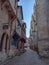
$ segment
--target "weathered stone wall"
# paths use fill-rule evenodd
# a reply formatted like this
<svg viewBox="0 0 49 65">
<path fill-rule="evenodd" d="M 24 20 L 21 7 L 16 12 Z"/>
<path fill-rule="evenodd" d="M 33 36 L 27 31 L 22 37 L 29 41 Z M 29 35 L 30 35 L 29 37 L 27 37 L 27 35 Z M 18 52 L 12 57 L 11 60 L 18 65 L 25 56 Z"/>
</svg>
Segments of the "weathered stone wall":
<svg viewBox="0 0 49 65">
<path fill-rule="evenodd" d="M 20 26 L 18 21 L 15 19 L 12 23 L 12 28 L 11 35 L 14 31 L 16 26 L 16 32 L 19 33 L 17 34 L 21 36 L 21 26 Z M 22 20 L 21 19 L 21 21 L 22 21 Z"/>
<path fill-rule="evenodd" d="M 23 23 L 22 19 L 23 21 L 23 15 L 22 6 L 18 6 L 17 9 L 17 16 L 21 24 Z"/>
<path fill-rule="evenodd" d="M 16 29 L 17 33 L 21 36 L 21 27 L 18 22 L 17 20 L 16 23 Z"/>
<path fill-rule="evenodd" d="M 37 25 L 36 21 L 37 23 L 36 18 L 36 7 L 35 5 L 34 12 L 34 13 L 32 17 L 31 24 L 30 33 L 30 37 L 32 41 L 32 44 L 37 47 Z"/>
<path fill-rule="evenodd" d="M 11 35 L 14 31 L 15 29 L 15 25 L 17 24 L 16 18 L 12 23 L 12 28 Z"/>
<path fill-rule="evenodd" d="M 13 10 L 15 13 L 16 15 L 16 9 L 15 9 L 17 6 L 17 2 L 14 1 L 16 0 L 9 0 L 10 3 L 12 8 L 13 8 Z"/>
<path fill-rule="evenodd" d="M 0 60 L 4 61 L 7 57 L 6 52 L 5 54 L 5 49 L 6 43 L 5 45 L 6 41 L 6 38 L 7 34 L 10 36 L 10 27 L 9 25 L 8 29 L 3 29 L 3 25 L 5 25 L 9 23 L 10 21 L 9 20 L 9 16 L 7 11 L 3 6 L 2 9 L 0 4 L 0 45 L 1 43 L 1 39 L 4 32 L 8 33 L 6 34 L 3 40 L 2 51 L 0 53 Z M 8 38 L 7 45 L 8 43 L 7 48 L 7 54 L 9 51 L 9 40 Z"/>
<path fill-rule="evenodd" d="M 4 31 L 5 32 L 6 31 L 9 34 L 9 27 L 8 30 L 5 30 L 5 29 L 3 30 L 3 25 L 7 23 L 8 24 L 9 23 L 9 16 L 8 16 L 8 13 L 7 10 L 5 8 L 0 9 L 0 40 L 1 40 L 1 37 Z M 1 7 L 0 7 L 1 8 Z"/>
<path fill-rule="evenodd" d="M 45 1 L 47 0 L 39 0 L 37 2 L 39 3 L 36 4 L 37 10 L 37 14 L 36 12 L 37 16 L 37 23 L 38 29 L 37 27 L 38 31 L 38 42 L 39 54 L 42 56 L 48 56 L 49 55 L 48 52 L 49 41 L 48 38 L 49 40 L 48 29 L 47 16 L 47 14 L 46 5 L 47 7 L 46 3 L 49 3 Z"/>
</svg>

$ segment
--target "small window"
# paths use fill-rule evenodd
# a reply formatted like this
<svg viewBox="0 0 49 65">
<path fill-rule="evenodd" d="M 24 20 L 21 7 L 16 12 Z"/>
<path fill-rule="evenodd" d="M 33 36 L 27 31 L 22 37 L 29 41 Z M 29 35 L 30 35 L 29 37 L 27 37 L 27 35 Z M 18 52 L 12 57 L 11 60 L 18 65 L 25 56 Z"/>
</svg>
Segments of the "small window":
<svg viewBox="0 0 49 65">
<path fill-rule="evenodd" d="M 8 24 L 3 24 L 3 29 L 8 29 Z"/>
</svg>

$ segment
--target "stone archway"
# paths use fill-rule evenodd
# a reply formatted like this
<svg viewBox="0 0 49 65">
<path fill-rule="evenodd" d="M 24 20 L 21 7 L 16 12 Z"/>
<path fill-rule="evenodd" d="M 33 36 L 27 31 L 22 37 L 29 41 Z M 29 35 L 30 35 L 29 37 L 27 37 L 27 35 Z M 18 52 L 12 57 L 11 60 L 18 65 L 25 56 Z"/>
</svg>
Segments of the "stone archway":
<svg viewBox="0 0 49 65">
<path fill-rule="evenodd" d="M 6 33 L 3 33 L 1 38 L 0 47 L 0 51 L 2 51 L 2 49 L 4 37 Z"/>
<path fill-rule="evenodd" d="M 10 42 L 8 34 L 6 34 L 5 46 L 5 52 L 8 53 L 10 49 Z"/>
<path fill-rule="evenodd" d="M 0 51 L 4 51 L 6 54 L 10 48 L 9 39 L 9 37 L 7 33 L 3 33 L 1 39 L 0 47 Z"/>
</svg>

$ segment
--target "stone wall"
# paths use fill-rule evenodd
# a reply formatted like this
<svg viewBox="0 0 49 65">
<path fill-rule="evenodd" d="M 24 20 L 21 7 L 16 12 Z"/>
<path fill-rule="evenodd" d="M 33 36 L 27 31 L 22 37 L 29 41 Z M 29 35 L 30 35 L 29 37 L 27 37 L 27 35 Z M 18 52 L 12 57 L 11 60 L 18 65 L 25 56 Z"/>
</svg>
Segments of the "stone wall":
<svg viewBox="0 0 49 65">
<path fill-rule="evenodd" d="M 2 51 L 0 51 L 0 60 L 4 61 L 7 57 L 7 54 L 9 52 L 9 39 L 8 37 L 7 44 L 7 53 L 6 52 L 5 54 L 5 49 L 6 43 L 5 45 L 6 41 L 6 39 L 7 33 L 9 37 L 10 35 L 10 26 L 8 26 L 8 28 L 7 29 L 3 28 L 5 25 L 9 25 L 9 21 L 10 22 L 9 20 L 9 16 L 7 11 L 3 6 L 2 9 L 0 5 L 0 43 L 1 45 L 1 40 L 3 33 L 7 32 L 6 33 L 4 37 L 3 42 L 4 44 L 2 46 Z"/>
<path fill-rule="evenodd" d="M 13 8 L 13 10 L 15 13 L 16 15 L 16 9 L 15 9 L 17 6 L 17 2 L 14 1 L 16 0 L 9 0 L 10 3 L 12 8 Z"/>
<path fill-rule="evenodd" d="M 1 8 L 3 9 L 0 9 L 0 39 L 1 41 L 1 37 L 4 31 L 5 32 L 6 31 L 9 35 L 9 30 L 10 30 L 8 26 L 8 29 L 3 29 L 3 25 L 5 25 L 9 23 L 10 22 L 9 19 L 8 13 L 6 9 L 5 8 Z"/>
<path fill-rule="evenodd" d="M 49 55 L 48 52 L 49 40 L 48 42 L 49 37 L 48 32 L 48 27 L 47 18 L 47 14 L 46 5 L 47 7 L 46 3 L 49 3 L 45 1 L 47 0 L 38 0 L 37 2 L 39 3 L 36 3 L 37 11 L 36 15 L 37 13 L 37 23 L 38 29 L 37 27 L 38 31 L 38 42 L 39 54 L 42 56 L 48 56 Z"/>
</svg>

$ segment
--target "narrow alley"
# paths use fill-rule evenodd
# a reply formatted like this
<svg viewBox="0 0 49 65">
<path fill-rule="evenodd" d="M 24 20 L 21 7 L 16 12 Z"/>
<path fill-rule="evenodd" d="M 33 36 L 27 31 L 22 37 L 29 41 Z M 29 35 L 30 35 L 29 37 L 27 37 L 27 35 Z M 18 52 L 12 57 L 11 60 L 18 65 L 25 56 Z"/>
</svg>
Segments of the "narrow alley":
<svg viewBox="0 0 49 65">
<path fill-rule="evenodd" d="M 0 0 L 0 65 L 49 65 L 49 0 Z"/>
<path fill-rule="evenodd" d="M 49 64 L 47 64 L 41 60 L 37 53 L 36 52 L 31 50 L 29 48 L 25 50 L 27 51 L 20 56 L 17 56 L 14 58 L 6 62 L 1 64 L 2 65 L 49 65 Z"/>
</svg>

